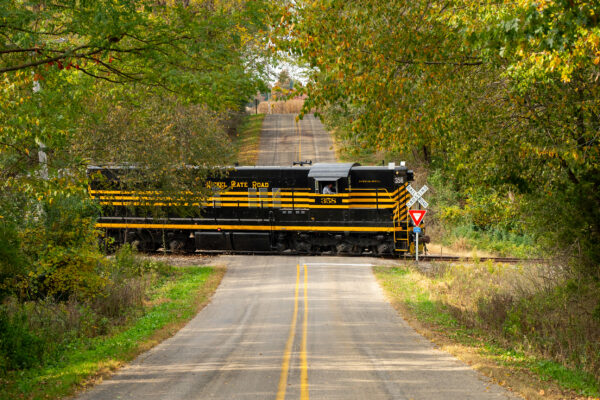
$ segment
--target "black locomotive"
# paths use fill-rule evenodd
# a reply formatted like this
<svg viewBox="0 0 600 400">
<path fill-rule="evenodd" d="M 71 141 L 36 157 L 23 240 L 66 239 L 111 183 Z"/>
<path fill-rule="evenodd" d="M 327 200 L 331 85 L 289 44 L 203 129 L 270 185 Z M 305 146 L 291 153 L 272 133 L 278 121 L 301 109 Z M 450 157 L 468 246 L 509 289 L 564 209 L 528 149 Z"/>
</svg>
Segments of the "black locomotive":
<svg viewBox="0 0 600 400">
<path fill-rule="evenodd" d="M 211 198 L 197 197 L 197 201 L 168 198 L 159 191 L 123 188 L 118 182 L 120 167 L 89 167 L 90 183 L 90 195 L 99 201 L 103 210 L 97 225 L 114 244 L 135 243 L 141 250 L 152 251 L 162 247 L 172 251 L 215 250 L 229 252 L 246 252 L 370 254 L 384 255 L 414 253 L 414 238 L 405 204 L 409 198 L 406 187 L 413 178 L 413 172 L 402 166 L 361 166 L 355 163 L 318 163 L 310 166 L 278 167 L 233 167 L 224 171 L 224 177 L 206 179 L 205 186 L 213 190 Z M 163 209 L 163 214 L 151 212 L 153 207 Z M 182 205 L 188 212 L 181 213 Z"/>
</svg>

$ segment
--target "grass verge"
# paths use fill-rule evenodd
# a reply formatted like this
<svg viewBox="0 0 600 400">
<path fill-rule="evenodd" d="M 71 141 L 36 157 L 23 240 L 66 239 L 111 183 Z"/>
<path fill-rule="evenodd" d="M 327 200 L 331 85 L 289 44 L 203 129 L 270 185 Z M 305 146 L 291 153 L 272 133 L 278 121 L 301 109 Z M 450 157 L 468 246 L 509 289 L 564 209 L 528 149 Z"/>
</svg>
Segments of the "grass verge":
<svg viewBox="0 0 600 400">
<path fill-rule="evenodd" d="M 393 305 L 413 328 L 436 344 L 439 348 L 452 354 L 507 388 L 519 393 L 527 399 L 597 399 L 600 394 L 600 385 L 593 375 L 576 368 L 568 368 L 560 363 L 542 358 L 533 352 L 518 349 L 519 346 L 511 346 L 491 332 L 466 324 L 456 317 L 457 313 L 464 313 L 469 306 L 467 302 L 463 303 L 462 307 L 448 300 L 444 294 L 452 284 L 445 280 L 453 275 L 447 273 L 442 276 L 431 277 L 410 266 L 396 268 L 382 267 L 374 267 L 374 273 Z"/>
<path fill-rule="evenodd" d="M 435 221 L 437 226 L 428 230 L 428 234 L 440 238 L 443 245 L 459 252 L 473 252 L 482 251 L 501 256 L 525 258 L 530 258 L 538 255 L 539 253 L 535 247 L 533 238 L 524 234 L 519 234 L 492 228 L 487 230 L 478 230 L 471 224 L 457 225 L 441 221 Z"/>
<path fill-rule="evenodd" d="M 243 121 L 237 129 L 236 139 L 235 137 L 236 154 L 237 158 L 233 161 L 237 161 L 241 165 L 255 165 L 258 159 L 259 146 L 260 142 L 260 134 L 265 114 L 258 114 L 256 115 L 245 115 Z"/>
<path fill-rule="evenodd" d="M 0 399 L 58 399 L 72 394 L 78 390 L 100 381 L 122 365 L 175 333 L 189 321 L 207 303 L 224 274 L 224 269 L 207 267 L 187 267 L 174 270 L 172 276 L 163 280 L 153 288 L 143 314 L 119 331 L 110 335 L 92 338 L 83 338 L 70 343 L 54 361 L 42 367 L 10 372 L 4 376 L 0 384 Z"/>
</svg>

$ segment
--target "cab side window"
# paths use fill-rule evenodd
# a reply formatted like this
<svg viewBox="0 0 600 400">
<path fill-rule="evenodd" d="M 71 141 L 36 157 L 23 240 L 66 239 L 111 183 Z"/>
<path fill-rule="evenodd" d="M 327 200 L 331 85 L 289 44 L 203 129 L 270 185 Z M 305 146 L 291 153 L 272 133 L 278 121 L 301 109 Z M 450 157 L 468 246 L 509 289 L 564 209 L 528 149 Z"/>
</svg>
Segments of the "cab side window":
<svg viewBox="0 0 600 400">
<path fill-rule="evenodd" d="M 322 194 L 337 194 L 338 192 L 338 188 L 337 181 L 321 181 L 323 182 L 319 182 L 320 190 L 319 192 Z"/>
</svg>

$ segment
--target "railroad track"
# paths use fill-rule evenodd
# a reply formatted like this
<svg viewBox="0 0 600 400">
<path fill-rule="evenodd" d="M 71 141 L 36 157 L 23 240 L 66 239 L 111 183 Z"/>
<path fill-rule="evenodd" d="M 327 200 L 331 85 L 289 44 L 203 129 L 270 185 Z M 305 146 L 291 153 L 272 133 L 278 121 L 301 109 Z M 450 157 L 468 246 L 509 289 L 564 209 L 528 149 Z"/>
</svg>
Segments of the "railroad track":
<svg viewBox="0 0 600 400">
<path fill-rule="evenodd" d="M 418 257 L 420 261 L 436 261 L 457 262 L 461 261 L 466 262 L 476 262 L 489 261 L 501 263 L 546 263 L 549 261 L 544 259 L 538 258 L 533 258 L 529 259 L 510 257 L 462 257 L 456 256 L 440 255 L 426 254 Z"/>
<path fill-rule="evenodd" d="M 522 263 L 547 263 L 548 259 L 534 258 L 528 259 L 512 257 L 467 257 L 429 254 L 419 255 L 419 261 L 428 262 L 434 261 L 439 262 L 480 262 L 491 261 L 497 263 L 507 263 L 511 264 Z M 198 251 L 194 253 L 176 253 L 159 251 L 147 254 L 148 256 L 155 257 L 163 256 L 170 257 L 187 257 L 191 258 L 199 256 L 214 256 L 224 254 L 249 255 L 269 255 L 292 256 L 303 256 L 301 255 L 314 256 L 320 255 L 327 256 L 337 256 L 338 254 L 331 253 L 323 253 L 313 254 L 294 252 L 282 254 L 275 252 L 238 252 L 216 251 Z M 339 254 L 342 257 L 373 257 L 385 259 L 395 259 L 409 261 L 414 260 L 414 256 L 396 257 L 389 255 L 384 256 L 373 254 L 365 253 L 363 254 Z"/>
</svg>

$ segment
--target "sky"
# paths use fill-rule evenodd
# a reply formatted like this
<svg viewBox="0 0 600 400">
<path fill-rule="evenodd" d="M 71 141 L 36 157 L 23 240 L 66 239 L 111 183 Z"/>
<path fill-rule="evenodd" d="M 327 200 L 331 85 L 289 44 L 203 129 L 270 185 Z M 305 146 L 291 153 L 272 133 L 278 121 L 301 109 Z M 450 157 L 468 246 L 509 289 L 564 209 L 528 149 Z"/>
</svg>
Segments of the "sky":
<svg viewBox="0 0 600 400">
<path fill-rule="evenodd" d="M 293 80 L 300 81 L 304 86 L 308 80 L 308 69 L 292 62 L 281 62 L 277 65 L 270 66 L 270 72 L 269 83 L 272 85 L 277 82 L 279 73 L 284 69 L 287 69 L 289 73 Z"/>
</svg>

